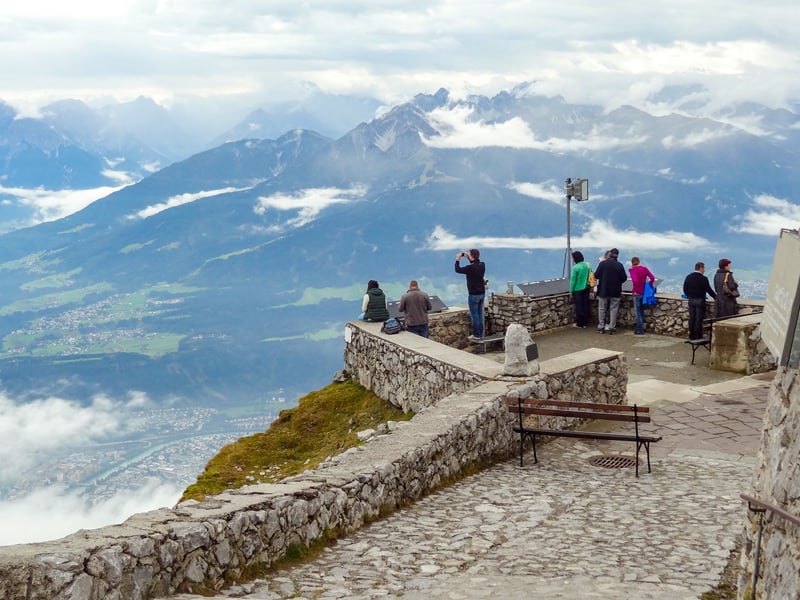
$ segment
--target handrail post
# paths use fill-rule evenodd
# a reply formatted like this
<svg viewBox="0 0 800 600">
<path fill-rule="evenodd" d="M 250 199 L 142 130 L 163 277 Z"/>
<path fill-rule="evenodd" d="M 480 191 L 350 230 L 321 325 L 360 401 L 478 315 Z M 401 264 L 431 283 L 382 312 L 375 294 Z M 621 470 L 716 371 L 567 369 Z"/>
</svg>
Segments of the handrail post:
<svg viewBox="0 0 800 600">
<path fill-rule="evenodd" d="M 765 509 L 759 509 L 759 528 L 754 560 L 754 567 L 752 587 L 752 596 L 753 600 L 756 600 L 756 596 L 757 584 L 759 576 L 760 552 L 763 528 L 763 518 L 766 511 Z"/>
<path fill-rule="evenodd" d="M 764 527 L 764 515 L 768 510 L 775 516 L 782 518 L 800 527 L 800 516 L 790 513 L 781 507 L 745 494 L 740 494 L 740 497 L 747 502 L 749 510 L 755 513 L 759 513 L 759 526 L 754 558 L 752 589 L 752 599 L 756 600 L 757 585 L 760 573 L 760 555 L 763 531 Z"/>
</svg>

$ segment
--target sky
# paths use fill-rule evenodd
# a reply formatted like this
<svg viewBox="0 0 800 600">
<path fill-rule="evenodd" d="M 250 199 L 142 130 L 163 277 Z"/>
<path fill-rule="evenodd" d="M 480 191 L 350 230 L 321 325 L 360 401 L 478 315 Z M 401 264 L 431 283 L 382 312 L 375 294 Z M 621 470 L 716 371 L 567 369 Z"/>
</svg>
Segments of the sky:
<svg viewBox="0 0 800 600">
<path fill-rule="evenodd" d="M 188 97 L 287 99 L 307 94 L 310 84 L 330 93 L 370 96 L 394 106 L 419 93 L 431 93 L 444 86 L 456 97 L 471 93 L 491 94 L 522 82 L 536 82 L 536 92 L 562 95 L 570 102 L 586 102 L 612 107 L 624 104 L 669 110 L 652 95 L 665 85 L 703 85 L 702 101 L 712 106 L 738 100 L 754 100 L 775 108 L 800 99 L 798 72 L 800 12 L 793 1 L 779 0 L 761 4 L 736 0 L 671 0 L 666 2 L 502 0 L 480 2 L 460 0 L 308 0 L 301 2 L 258 0 L 72 0 L 4 0 L 0 8 L 0 53 L 13 59 L 0 63 L 0 97 L 20 111 L 34 113 L 39 105 L 60 98 L 77 98 L 92 103 L 148 96 L 167 106 Z"/>
</svg>

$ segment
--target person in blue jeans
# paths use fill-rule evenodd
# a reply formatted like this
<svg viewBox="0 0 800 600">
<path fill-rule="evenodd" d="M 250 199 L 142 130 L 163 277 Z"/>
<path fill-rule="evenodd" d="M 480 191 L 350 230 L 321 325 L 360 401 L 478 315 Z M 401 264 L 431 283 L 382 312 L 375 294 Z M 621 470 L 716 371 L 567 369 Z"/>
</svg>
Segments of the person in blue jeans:
<svg viewBox="0 0 800 600">
<path fill-rule="evenodd" d="M 485 295 L 485 265 L 480 259 L 480 253 L 478 249 L 470 249 L 469 252 L 460 252 L 456 255 L 455 266 L 455 273 L 465 274 L 468 293 L 468 303 L 473 333 L 469 341 L 476 341 L 484 337 L 484 312 L 483 308 Z M 468 258 L 469 264 L 461 267 L 461 258 Z"/>
<path fill-rule="evenodd" d="M 655 278 L 651 271 L 645 266 L 640 264 L 640 259 L 634 255 L 631 260 L 632 267 L 629 270 L 630 277 L 632 282 L 632 296 L 636 318 L 635 334 L 640 335 L 644 335 L 645 331 L 645 319 L 642 299 L 643 301 L 646 280 L 650 281 L 651 286 L 655 287 Z"/>
</svg>

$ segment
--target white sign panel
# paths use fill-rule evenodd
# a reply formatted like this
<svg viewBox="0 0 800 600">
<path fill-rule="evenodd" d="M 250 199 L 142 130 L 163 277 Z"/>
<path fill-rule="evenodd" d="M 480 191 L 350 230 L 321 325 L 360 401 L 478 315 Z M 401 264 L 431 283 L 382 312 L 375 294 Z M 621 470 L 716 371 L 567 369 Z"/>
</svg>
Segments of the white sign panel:
<svg viewBox="0 0 800 600">
<path fill-rule="evenodd" d="M 770 351 L 778 360 L 779 364 L 793 368 L 797 368 L 798 347 L 800 347 L 800 340 L 796 340 L 798 327 L 798 310 L 800 310 L 800 233 L 796 230 L 782 230 L 777 243 L 767 294 L 765 306 L 761 322 L 761 337 Z M 790 356 L 795 356 L 794 360 L 790 360 Z"/>
</svg>

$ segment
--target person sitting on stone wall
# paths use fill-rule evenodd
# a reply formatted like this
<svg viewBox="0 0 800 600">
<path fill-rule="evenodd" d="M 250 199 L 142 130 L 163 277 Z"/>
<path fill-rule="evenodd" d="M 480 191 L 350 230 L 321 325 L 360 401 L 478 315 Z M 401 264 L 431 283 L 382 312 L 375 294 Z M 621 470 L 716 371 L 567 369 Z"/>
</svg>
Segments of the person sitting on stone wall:
<svg viewBox="0 0 800 600">
<path fill-rule="evenodd" d="M 380 288 L 377 280 L 369 280 L 367 290 L 363 298 L 361 319 L 366 321 L 375 322 L 385 322 L 389 317 L 385 294 Z"/>
</svg>

